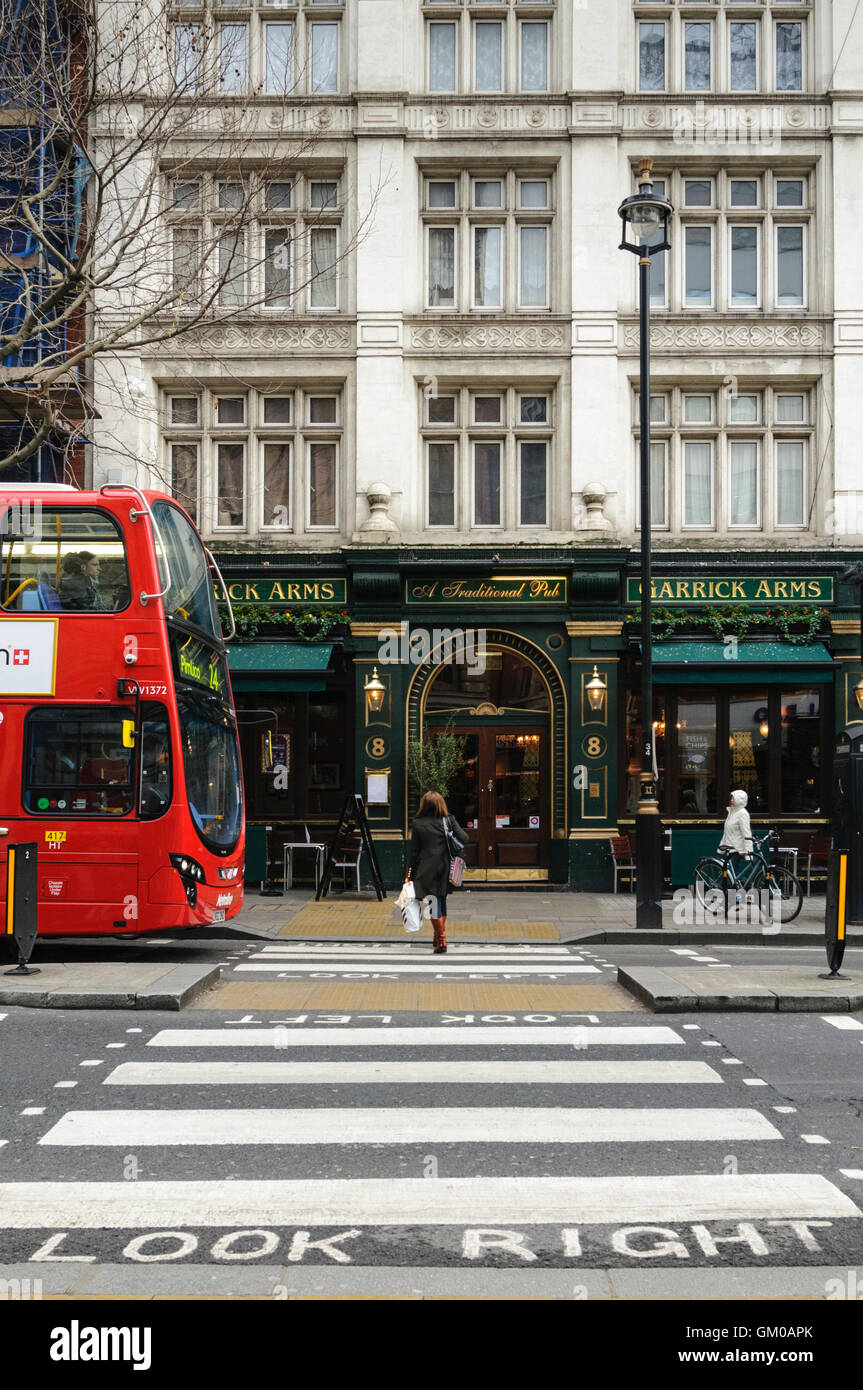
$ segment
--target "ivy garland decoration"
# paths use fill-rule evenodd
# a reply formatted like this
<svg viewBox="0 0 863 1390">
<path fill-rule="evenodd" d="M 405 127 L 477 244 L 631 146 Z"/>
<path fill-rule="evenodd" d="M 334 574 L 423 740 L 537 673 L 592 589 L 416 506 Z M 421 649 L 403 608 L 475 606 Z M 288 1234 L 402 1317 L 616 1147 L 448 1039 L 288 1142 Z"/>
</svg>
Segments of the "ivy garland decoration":
<svg viewBox="0 0 863 1390">
<path fill-rule="evenodd" d="M 783 639 L 793 645 L 803 645 L 809 642 L 830 615 L 830 609 L 805 605 L 791 605 L 769 608 L 760 614 L 743 605 L 727 605 L 722 607 L 710 606 L 695 610 L 654 607 L 651 613 L 652 620 L 651 627 L 653 640 L 661 642 L 666 640 L 679 630 L 706 626 L 720 639 L 730 635 L 743 638 L 753 627 L 778 631 Z M 640 624 L 640 616 L 637 612 L 627 615 L 627 622 L 633 625 Z"/>
<path fill-rule="evenodd" d="M 325 639 L 335 628 L 345 625 L 349 620 L 348 609 L 282 609 L 260 605 L 244 604 L 234 605 L 233 610 L 236 627 L 236 641 L 240 643 L 253 640 L 262 627 L 273 628 L 283 628 L 303 641 L 310 642 Z M 228 619 L 227 609 L 220 604 L 220 616 L 225 627 Z"/>
</svg>

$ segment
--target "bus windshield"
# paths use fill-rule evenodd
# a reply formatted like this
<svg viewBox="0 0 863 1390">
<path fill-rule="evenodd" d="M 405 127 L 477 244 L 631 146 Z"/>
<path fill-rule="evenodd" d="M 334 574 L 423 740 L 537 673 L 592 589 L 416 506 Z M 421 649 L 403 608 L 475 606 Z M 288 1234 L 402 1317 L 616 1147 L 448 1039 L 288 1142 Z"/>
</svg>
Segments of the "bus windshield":
<svg viewBox="0 0 863 1390">
<path fill-rule="evenodd" d="M 100 509 L 59 507 L 39 503 L 23 519 L 15 506 L 0 514 L 0 606 L 8 612 L 66 612 L 81 613 L 115 612 L 127 607 L 131 598 L 123 537 L 113 517 Z"/>
<path fill-rule="evenodd" d="M 152 512 L 162 538 L 170 581 L 164 601 L 167 616 L 202 629 L 206 634 L 221 642 L 222 636 L 218 620 L 212 581 L 203 545 L 193 526 L 177 508 L 166 502 L 156 501 L 151 504 Z"/>
<path fill-rule="evenodd" d="M 217 703 L 198 699 L 190 694 L 178 692 L 178 708 L 188 807 L 199 838 L 211 849 L 227 851 L 235 846 L 241 833 L 243 820 L 242 784 L 236 729 L 231 718 Z"/>
</svg>

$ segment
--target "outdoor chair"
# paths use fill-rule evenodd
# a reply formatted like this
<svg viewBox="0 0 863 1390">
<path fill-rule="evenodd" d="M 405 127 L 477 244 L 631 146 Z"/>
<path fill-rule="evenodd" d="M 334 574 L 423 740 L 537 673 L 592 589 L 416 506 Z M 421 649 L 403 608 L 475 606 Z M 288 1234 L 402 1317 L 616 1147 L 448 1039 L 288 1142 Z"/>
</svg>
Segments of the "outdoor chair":
<svg viewBox="0 0 863 1390">
<path fill-rule="evenodd" d="M 630 892 L 634 892 L 635 884 L 635 863 L 629 835 L 609 837 L 614 869 L 614 893 L 618 892 L 618 879 L 621 874 L 629 874 Z"/>
<path fill-rule="evenodd" d="M 342 870 L 344 888 L 347 888 L 347 878 L 349 873 L 355 874 L 356 892 L 360 893 L 360 866 L 363 850 L 362 840 L 359 834 L 354 833 L 349 838 L 340 853 L 340 857 L 333 860 L 333 868 Z"/>
<path fill-rule="evenodd" d="M 807 896 L 811 895 L 811 882 L 813 870 L 819 874 L 823 874 L 826 880 L 829 852 L 833 846 L 832 836 L 811 835 L 809 838 L 806 850 L 806 890 Z"/>
</svg>

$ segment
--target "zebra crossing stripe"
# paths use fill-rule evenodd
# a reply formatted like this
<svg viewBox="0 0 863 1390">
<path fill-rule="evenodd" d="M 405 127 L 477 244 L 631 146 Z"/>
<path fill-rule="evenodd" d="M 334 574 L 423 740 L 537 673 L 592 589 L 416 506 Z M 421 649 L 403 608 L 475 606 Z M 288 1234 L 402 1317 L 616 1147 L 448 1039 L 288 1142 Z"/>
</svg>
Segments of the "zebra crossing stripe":
<svg viewBox="0 0 863 1390">
<path fill-rule="evenodd" d="M 256 1047 L 279 1048 L 344 1047 L 491 1046 L 512 1045 L 565 1046 L 569 1047 L 683 1045 L 685 1040 L 670 1027 L 658 1026 L 609 1027 L 598 1025 L 566 1026 L 526 1026 L 462 1025 L 416 1027 L 262 1027 L 202 1029 L 163 1029 L 148 1041 L 148 1046 L 193 1048 L 214 1047 Z"/>
<path fill-rule="evenodd" d="M 108 1146 L 159 1147 L 198 1145 L 298 1145 L 507 1143 L 558 1144 L 603 1143 L 728 1142 L 782 1140 L 781 1132 L 758 1110 L 738 1108 L 672 1108 L 407 1107 L 401 1108 L 225 1109 L 68 1111 L 38 1142 L 44 1146 Z"/>
<path fill-rule="evenodd" d="M 405 974 L 431 974 L 451 976 L 461 974 L 492 974 L 509 973 L 521 975 L 533 974 L 546 976 L 550 975 L 595 974 L 602 973 L 596 966 L 585 964 L 522 964 L 517 962 L 507 963 L 447 963 L 443 965 L 429 961 L 421 963 L 393 962 L 390 968 L 392 973 Z M 288 961 L 273 962 L 268 960 L 250 964 L 243 964 L 233 967 L 234 973 L 247 972 L 290 971 L 294 973 L 321 972 L 322 962 Z M 368 973 L 371 967 L 368 962 L 352 963 L 329 963 L 324 967 L 329 971 Z M 377 961 L 373 964 L 378 968 L 382 968 L 382 962 Z"/>
<path fill-rule="evenodd" d="M 311 956 L 343 955 L 364 955 L 370 958 L 383 955 L 416 955 L 429 949 L 429 943 L 412 948 L 400 943 L 380 943 L 376 944 L 344 943 L 285 942 L 263 945 L 261 954 L 275 955 L 296 954 Z M 450 943 L 450 951 L 455 955 L 470 958 L 479 958 L 493 956 L 505 956 L 509 957 L 526 956 L 537 959 L 556 957 L 573 958 L 569 947 L 546 944 L 541 946 L 521 945 L 489 945 L 479 946 L 456 943 Z"/>
<path fill-rule="evenodd" d="M 213 1180 L 109 1182 L 32 1181 L 0 1184 L 0 1219 L 5 1229 L 131 1229 L 352 1226 L 608 1224 L 611 1218 L 629 1224 L 689 1221 L 781 1219 L 813 1220 L 862 1217 L 858 1206 L 822 1174 L 748 1173 L 553 1177 L 527 1174 L 511 1177 L 296 1180 Z"/>
<path fill-rule="evenodd" d="M 206 1062 L 131 1062 L 118 1065 L 102 1082 L 113 1086 L 198 1085 L 270 1085 L 462 1084 L 624 1084 L 724 1084 L 724 1078 L 706 1063 L 683 1061 L 548 1060 L 535 1062 L 522 1060 L 488 1061 L 470 1058 L 460 1061 L 258 1062 L 228 1061 Z"/>
</svg>

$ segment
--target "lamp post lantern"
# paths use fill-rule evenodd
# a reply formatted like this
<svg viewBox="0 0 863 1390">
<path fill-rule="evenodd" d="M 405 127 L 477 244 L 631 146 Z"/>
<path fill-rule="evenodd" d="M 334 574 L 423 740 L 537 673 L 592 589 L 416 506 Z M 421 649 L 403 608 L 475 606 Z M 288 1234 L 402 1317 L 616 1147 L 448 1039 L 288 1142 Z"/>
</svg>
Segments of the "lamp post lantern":
<svg viewBox="0 0 863 1390">
<path fill-rule="evenodd" d="M 654 193 L 652 178 L 652 160 L 642 160 L 638 168 L 639 192 L 625 199 L 619 207 L 622 229 L 620 247 L 638 256 L 639 272 L 640 363 L 639 382 L 640 473 L 641 695 L 642 749 L 639 798 L 636 815 L 636 926 L 640 929 L 662 928 L 663 832 L 657 797 L 653 712 L 651 606 L 650 373 L 650 256 L 670 249 L 667 224 L 674 209 L 668 200 Z"/>
</svg>

